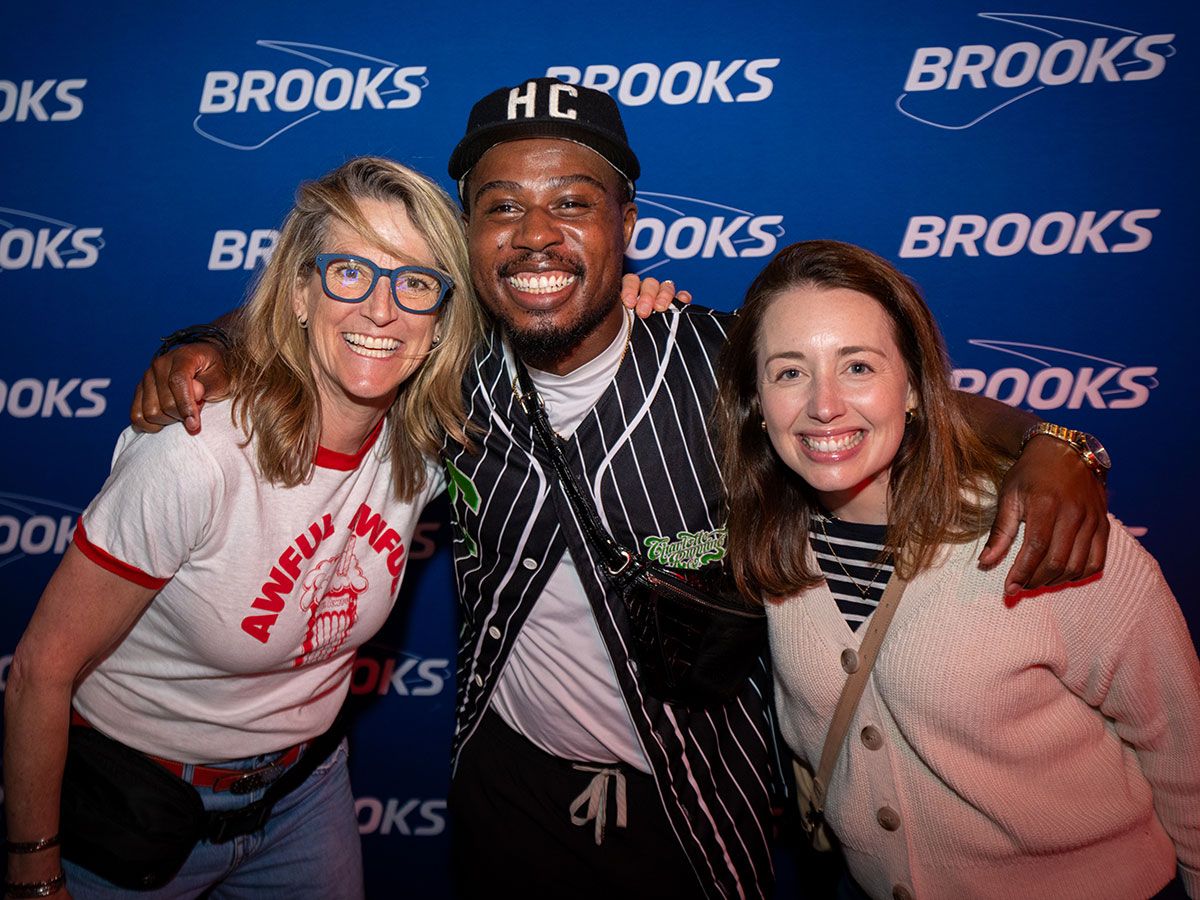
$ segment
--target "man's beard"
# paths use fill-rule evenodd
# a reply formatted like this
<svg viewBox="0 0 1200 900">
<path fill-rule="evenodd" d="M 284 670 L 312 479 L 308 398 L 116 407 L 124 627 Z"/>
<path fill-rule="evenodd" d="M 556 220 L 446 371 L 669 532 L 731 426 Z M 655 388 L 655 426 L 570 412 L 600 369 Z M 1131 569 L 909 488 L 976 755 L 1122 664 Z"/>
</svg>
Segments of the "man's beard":
<svg viewBox="0 0 1200 900">
<path fill-rule="evenodd" d="M 515 356 L 532 367 L 542 370 L 552 370 L 565 359 L 588 337 L 599 327 L 610 314 L 616 299 L 609 302 L 594 304 L 582 310 L 578 318 L 564 327 L 556 326 L 549 320 L 519 330 L 504 313 L 496 313 Z"/>
<path fill-rule="evenodd" d="M 565 325 L 555 325 L 553 321 L 559 311 L 542 315 L 532 313 L 534 320 L 532 325 L 517 325 L 512 315 L 508 314 L 503 303 L 483 302 L 503 327 L 514 354 L 527 364 L 541 370 L 552 370 L 567 358 L 608 316 L 617 300 L 616 295 L 604 300 L 585 300 L 582 293 L 574 299 L 577 304 L 585 304 L 576 307 L 577 318 Z M 503 281 L 531 260 L 550 260 L 558 269 L 574 274 L 584 292 L 587 272 L 585 266 L 569 257 L 555 253 L 535 254 L 527 253 L 502 265 L 497 273 L 499 280 Z"/>
</svg>

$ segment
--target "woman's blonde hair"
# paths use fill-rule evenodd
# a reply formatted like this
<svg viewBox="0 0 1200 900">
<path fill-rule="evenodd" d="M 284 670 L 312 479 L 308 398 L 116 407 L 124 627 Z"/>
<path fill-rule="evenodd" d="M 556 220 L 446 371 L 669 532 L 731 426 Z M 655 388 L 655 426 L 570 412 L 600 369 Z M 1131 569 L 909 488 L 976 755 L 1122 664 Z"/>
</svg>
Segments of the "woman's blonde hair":
<svg viewBox="0 0 1200 900">
<path fill-rule="evenodd" d="M 455 285 L 438 312 L 440 339 L 427 358 L 402 385 L 388 413 L 390 441 L 382 450 L 390 457 L 396 496 L 407 501 L 423 488 L 426 476 L 424 458 L 438 454 L 444 433 L 467 446 L 461 383 L 464 369 L 483 331 L 479 308 L 472 289 L 465 242 L 459 212 L 446 193 L 431 180 L 395 162 L 378 157 L 358 157 L 297 189 L 295 205 L 285 220 L 273 253 L 244 306 L 232 361 L 233 393 L 232 415 L 247 436 L 256 438 L 256 456 L 261 475 L 270 482 L 290 487 L 305 481 L 313 470 L 322 424 L 317 388 L 310 363 L 307 333 L 298 325 L 292 300 L 303 279 L 315 272 L 315 256 L 324 250 L 331 225 L 335 220 L 391 255 L 404 255 L 387 243 L 359 209 L 358 200 L 376 200 L 402 204 L 410 221 L 431 249 L 436 267 L 450 275 Z"/>
</svg>

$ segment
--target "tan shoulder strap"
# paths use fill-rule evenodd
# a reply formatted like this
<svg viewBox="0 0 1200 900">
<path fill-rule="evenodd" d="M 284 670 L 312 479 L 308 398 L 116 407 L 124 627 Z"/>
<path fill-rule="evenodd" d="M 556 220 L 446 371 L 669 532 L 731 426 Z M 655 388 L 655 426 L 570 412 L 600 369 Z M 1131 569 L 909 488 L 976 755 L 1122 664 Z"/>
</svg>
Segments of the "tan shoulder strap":
<svg viewBox="0 0 1200 900">
<path fill-rule="evenodd" d="M 877 656 L 885 634 L 893 618 L 901 597 L 908 583 L 893 571 L 878 606 L 870 618 L 867 629 L 858 651 L 845 651 L 857 665 L 847 678 L 834 713 L 814 778 L 815 799 L 818 809 L 823 809 L 828 782 L 835 762 Z"/>
</svg>

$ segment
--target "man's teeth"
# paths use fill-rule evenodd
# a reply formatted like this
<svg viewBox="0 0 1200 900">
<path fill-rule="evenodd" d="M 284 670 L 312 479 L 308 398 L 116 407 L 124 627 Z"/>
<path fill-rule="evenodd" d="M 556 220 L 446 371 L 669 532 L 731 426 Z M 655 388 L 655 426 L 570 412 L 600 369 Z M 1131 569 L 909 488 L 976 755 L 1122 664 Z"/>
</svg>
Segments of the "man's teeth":
<svg viewBox="0 0 1200 900">
<path fill-rule="evenodd" d="M 346 333 L 342 337 L 360 355 L 376 358 L 385 358 L 393 353 L 400 346 L 400 341 L 396 339 L 358 334 Z"/>
<path fill-rule="evenodd" d="M 834 438 L 825 438 L 810 436 L 803 436 L 801 441 L 808 447 L 819 452 L 834 452 L 846 450 L 859 444 L 864 436 L 864 431 L 860 430 L 852 433 Z"/>
<path fill-rule="evenodd" d="M 520 273 L 510 276 L 506 279 L 511 286 L 517 290 L 528 293 L 552 293 L 563 289 L 572 284 L 576 279 L 576 275 L 556 274 L 548 274 Z"/>
</svg>

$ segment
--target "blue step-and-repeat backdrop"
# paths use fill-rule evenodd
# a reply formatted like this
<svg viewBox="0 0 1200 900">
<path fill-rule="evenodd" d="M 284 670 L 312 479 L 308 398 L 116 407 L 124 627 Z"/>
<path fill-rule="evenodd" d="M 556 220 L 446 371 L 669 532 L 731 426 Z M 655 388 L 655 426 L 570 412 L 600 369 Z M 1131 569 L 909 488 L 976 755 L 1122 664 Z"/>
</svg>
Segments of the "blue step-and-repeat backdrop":
<svg viewBox="0 0 1200 900">
<path fill-rule="evenodd" d="M 557 3 L 234 3 L 67 2 L 7 3 L 0 11 L 0 624 L 0 687 L 26 620 L 72 533 L 75 517 L 102 483 L 136 383 L 161 335 L 232 308 L 266 255 L 297 184 L 359 154 L 389 155 L 450 185 L 444 166 L 474 100 L 494 88 L 545 73 L 603 89 L 618 100 L 643 169 L 629 269 L 675 279 L 708 305 L 734 309 L 752 277 L 779 247 L 804 238 L 831 237 L 860 243 L 892 259 L 921 285 L 944 326 L 959 385 L 1101 435 L 1114 456 L 1110 507 L 1159 559 L 1197 635 L 1200 604 L 1186 585 L 1189 523 L 1197 504 L 1194 326 L 1198 149 L 1197 45 L 1200 17 L 1193 5 L 1157 0 L 1136 3 L 1033 0 L 1001 9 L 968 2 Z M 402 598 L 390 624 L 359 657 L 354 674 L 353 776 L 371 895 L 446 896 L 447 762 L 453 710 L 454 619 L 445 504 L 437 503 L 417 532 Z"/>
</svg>

